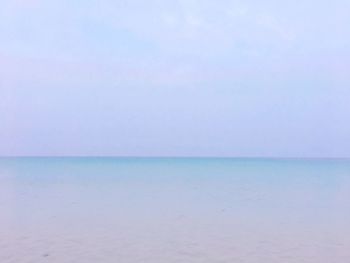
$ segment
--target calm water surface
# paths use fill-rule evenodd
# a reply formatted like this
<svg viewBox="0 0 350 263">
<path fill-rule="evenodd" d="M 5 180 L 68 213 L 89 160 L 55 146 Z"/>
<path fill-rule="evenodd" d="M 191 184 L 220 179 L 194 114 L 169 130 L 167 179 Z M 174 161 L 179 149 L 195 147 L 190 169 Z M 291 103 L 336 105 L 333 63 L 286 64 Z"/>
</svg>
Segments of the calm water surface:
<svg viewBox="0 0 350 263">
<path fill-rule="evenodd" d="M 350 160 L 300 160 L 190 159 L 64 158 L 1 158 L 0 163 L 0 263 L 72 262 L 77 263 L 99 262 L 114 263 L 202 262 L 283 263 L 295 262 L 324 263 L 350 263 Z"/>
</svg>

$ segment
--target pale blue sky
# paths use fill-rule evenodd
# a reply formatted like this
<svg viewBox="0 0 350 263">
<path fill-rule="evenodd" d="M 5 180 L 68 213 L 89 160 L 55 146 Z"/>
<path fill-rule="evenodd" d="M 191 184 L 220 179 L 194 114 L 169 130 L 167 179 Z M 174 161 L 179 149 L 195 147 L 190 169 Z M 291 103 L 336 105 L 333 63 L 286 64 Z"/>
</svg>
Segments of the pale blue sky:
<svg viewBox="0 0 350 263">
<path fill-rule="evenodd" d="M 66 1 L 58 0 L 2 0 L 0 4 L 0 155 L 62 155 L 215 156 L 332 157 L 350 157 L 350 2 L 345 0 L 323 1 L 308 0 L 300 1 L 250 0 L 242 1 L 220 0 L 131 0 L 127 1 L 93 0 Z"/>
</svg>

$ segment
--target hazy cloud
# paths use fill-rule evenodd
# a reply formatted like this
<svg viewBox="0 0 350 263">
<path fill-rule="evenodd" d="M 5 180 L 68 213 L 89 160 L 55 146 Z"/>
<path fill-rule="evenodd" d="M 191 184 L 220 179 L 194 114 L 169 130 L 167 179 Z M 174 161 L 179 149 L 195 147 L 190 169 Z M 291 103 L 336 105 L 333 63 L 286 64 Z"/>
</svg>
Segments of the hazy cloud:
<svg viewBox="0 0 350 263">
<path fill-rule="evenodd" d="M 49 154 L 175 155 L 350 156 L 350 126 L 347 121 L 350 111 L 350 78 L 348 72 L 350 65 L 350 15 L 350 3 L 344 0 L 326 1 L 307 0 L 296 4 L 295 1 L 177 0 L 80 1 L 4 0 L 0 5 L 0 154 Z"/>
</svg>

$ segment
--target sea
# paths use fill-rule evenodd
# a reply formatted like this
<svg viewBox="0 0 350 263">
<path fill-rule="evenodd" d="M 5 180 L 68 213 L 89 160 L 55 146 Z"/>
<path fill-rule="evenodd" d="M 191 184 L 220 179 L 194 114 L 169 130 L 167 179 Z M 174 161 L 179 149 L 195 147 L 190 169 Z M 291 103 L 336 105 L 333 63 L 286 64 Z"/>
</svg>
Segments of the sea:
<svg viewBox="0 0 350 263">
<path fill-rule="evenodd" d="M 83 157 L 67 158 L 24 157 L 20 158 L 0 158 L 0 263 L 39 263 L 43 262 L 62 263 L 173 263 L 266 263 L 350 263 L 350 160 L 342 159 L 271 159 L 219 158 L 107 158 Z"/>
</svg>

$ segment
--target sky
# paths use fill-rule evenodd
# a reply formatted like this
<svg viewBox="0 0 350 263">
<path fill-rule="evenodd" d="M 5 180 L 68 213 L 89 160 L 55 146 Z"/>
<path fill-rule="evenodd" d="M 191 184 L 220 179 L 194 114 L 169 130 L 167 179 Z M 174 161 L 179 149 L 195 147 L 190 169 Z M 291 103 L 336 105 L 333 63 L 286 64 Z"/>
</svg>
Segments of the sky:
<svg viewBox="0 0 350 263">
<path fill-rule="evenodd" d="M 344 0 L 323 1 L 307 0 L 302 1 L 252 0 L 239 1 L 229 0 L 130 0 L 126 1 L 98 0 L 1 0 L 0 5 L 0 156 L 184 156 L 253 157 L 350 157 L 350 1 Z"/>
</svg>

